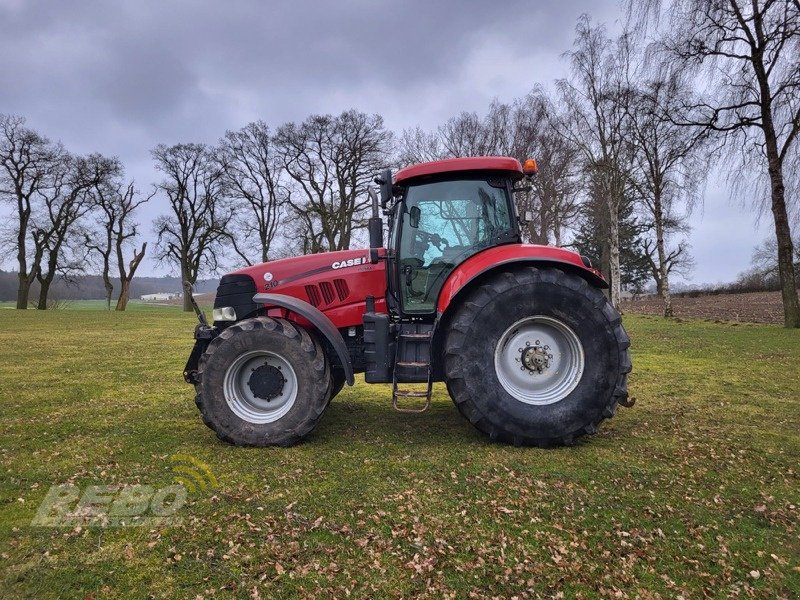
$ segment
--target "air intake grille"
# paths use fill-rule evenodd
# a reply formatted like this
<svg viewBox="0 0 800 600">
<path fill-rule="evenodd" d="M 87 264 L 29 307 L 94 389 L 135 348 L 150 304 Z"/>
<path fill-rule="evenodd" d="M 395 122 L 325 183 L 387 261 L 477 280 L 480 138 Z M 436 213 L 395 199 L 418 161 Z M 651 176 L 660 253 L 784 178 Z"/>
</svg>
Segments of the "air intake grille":
<svg viewBox="0 0 800 600">
<path fill-rule="evenodd" d="M 329 282 L 322 282 L 319 286 L 323 298 L 326 304 L 331 304 L 334 299 L 334 290 L 332 284 Z"/>
<path fill-rule="evenodd" d="M 340 301 L 344 301 L 349 295 L 349 287 L 344 279 L 335 279 L 334 284 L 338 296 Z"/>
<path fill-rule="evenodd" d="M 333 283 L 326 281 L 317 285 L 311 284 L 305 286 L 305 290 L 310 303 L 315 307 L 326 306 L 333 304 L 337 298 L 343 302 L 349 297 L 350 292 L 346 280 L 342 279 L 334 279 Z"/>
<path fill-rule="evenodd" d="M 304 287 L 310 302 L 313 306 L 318 307 L 321 303 L 321 299 L 319 291 L 315 285 L 308 285 Z"/>
</svg>

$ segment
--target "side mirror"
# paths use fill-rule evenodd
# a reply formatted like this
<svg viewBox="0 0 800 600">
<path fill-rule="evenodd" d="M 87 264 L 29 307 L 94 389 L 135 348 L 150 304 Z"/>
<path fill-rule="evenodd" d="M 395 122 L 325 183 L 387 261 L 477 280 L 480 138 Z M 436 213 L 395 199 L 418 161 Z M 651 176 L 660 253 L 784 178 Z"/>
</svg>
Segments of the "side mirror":
<svg viewBox="0 0 800 600">
<path fill-rule="evenodd" d="M 414 206 L 410 208 L 409 215 L 409 222 L 410 226 L 418 229 L 421 215 L 421 211 L 418 206 Z"/>
</svg>

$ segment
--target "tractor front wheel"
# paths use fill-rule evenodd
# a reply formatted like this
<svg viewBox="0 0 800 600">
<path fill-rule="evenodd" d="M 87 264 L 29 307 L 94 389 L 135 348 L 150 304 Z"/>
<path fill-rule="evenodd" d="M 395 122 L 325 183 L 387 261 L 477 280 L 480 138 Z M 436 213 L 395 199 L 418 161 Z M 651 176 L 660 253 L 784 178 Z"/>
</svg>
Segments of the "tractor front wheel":
<svg viewBox="0 0 800 600">
<path fill-rule="evenodd" d="M 578 276 L 557 269 L 528 267 L 499 275 L 476 288 L 465 298 L 449 325 L 446 341 L 444 366 L 448 390 L 460 412 L 479 429 L 494 439 L 520 445 L 552 446 L 570 444 L 582 435 L 594 433 L 601 421 L 613 415 L 617 405 L 627 399 L 627 375 L 630 371 L 629 339 L 622 326 L 620 315 L 608 302 L 603 293 Z"/>
<path fill-rule="evenodd" d="M 243 446 L 291 446 L 303 438 L 316 426 L 330 398 L 331 378 L 329 366 L 323 349 L 309 332 L 284 319 L 259 317 L 242 321 L 225 329 L 209 345 L 199 362 L 196 403 L 206 424 L 225 442 Z"/>
</svg>

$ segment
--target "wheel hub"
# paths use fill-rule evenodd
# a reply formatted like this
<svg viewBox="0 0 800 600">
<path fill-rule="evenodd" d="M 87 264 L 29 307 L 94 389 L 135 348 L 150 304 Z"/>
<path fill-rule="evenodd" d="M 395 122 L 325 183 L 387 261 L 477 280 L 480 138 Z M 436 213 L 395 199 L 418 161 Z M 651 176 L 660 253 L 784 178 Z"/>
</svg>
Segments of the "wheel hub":
<svg viewBox="0 0 800 600">
<path fill-rule="evenodd" d="M 280 366 L 276 367 L 267 363 L 253 369 L 247 383 L 247 384 L 255 397 L 269 401 L 281 395 L 286 381 Z"/>
<path fill-rule="evenodd" d="M 528 370 L 531 374 L 536 373 L 540 374 L 550 367 L 550 362 L 553 356 L 549 351 L 550 349 L 549 345 L 541 346 L 539 340 L 536 340 L 536 345 L 532 346 L 528 346 L 519 349 L 521 356 L 520 361 L 523 367 Z"/>
</svg>

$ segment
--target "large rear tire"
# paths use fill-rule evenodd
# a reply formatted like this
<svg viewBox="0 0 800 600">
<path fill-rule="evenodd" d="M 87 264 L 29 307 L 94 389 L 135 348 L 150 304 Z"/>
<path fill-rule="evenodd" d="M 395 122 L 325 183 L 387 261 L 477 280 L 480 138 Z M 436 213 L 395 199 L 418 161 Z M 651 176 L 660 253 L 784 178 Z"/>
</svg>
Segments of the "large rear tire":
<svg viewBox="0 0 800 600">
<path fill-rule="evenodd" d="M 450 324 L 445 343 L 444 367 L 448 390 L 458 409 L 469 421 L 492 439 L 520 445 L 551 446 L 572 444 L 579 436 L 595 433 L 600 422 L 614 415 L 617 405 L 627 399 L 627 376 L 631 369 L 628 337 L 622 326 L 620 315 L 609 303 L 602 292 L 579 277 L 554 268 L 543 269 L 528 267 L 498 275 L 472 291 L 462 302 Z"/>
<path fill-rule="evenodd" d="M 225 329 L 209 345 L 199 361 L 196 403 L 206 424 L 225 442 L 242 446 L 291 446 L 298 442 L 314 429 L 329 402 L 331 387 L 330 369 L 323 349 L 309 332 L 284 319 L 259 317 L 242 321 Z"/>
</svg>

